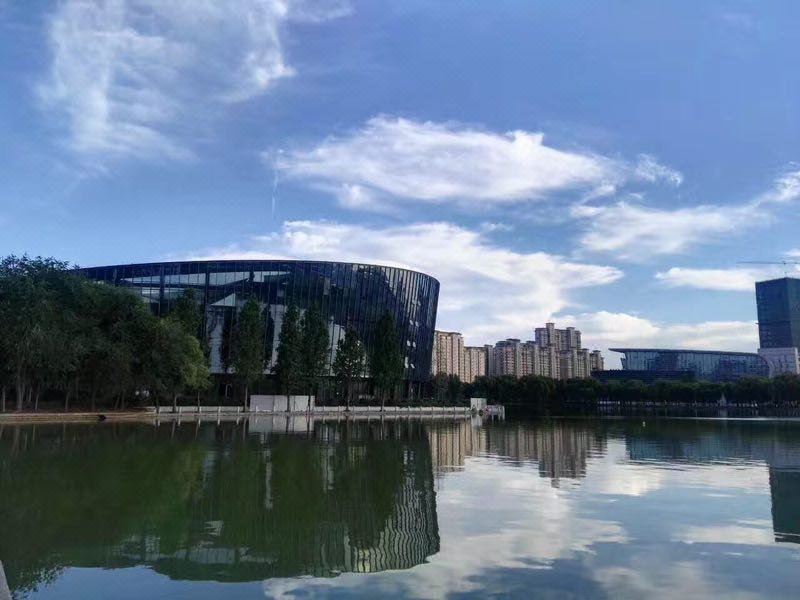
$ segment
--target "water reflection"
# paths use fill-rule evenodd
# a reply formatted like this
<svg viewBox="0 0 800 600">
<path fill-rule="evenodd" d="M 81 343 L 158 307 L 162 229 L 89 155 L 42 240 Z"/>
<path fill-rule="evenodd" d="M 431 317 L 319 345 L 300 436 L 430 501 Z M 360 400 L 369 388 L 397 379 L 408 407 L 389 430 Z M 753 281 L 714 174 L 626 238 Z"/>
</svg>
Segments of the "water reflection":
<svg viewBox="0 0 800 600">
<path fill-rule="evenodd" d="M 377 423 L 316 422 L 308 435 L 269 435 L 232 424 L 152 428 L 137 426 L 89 426 L 12 428 L 0 442 L 0 554 L 11 589 L 24 591 L 57 577 L 60 570 L 70 566 L 112 568 L 145 565 L 171 578 L 185 580 L 246 581 L 305 575 L 324 577 L 344 572 L 372 572 L 413 567 L 439 550 L 439 542 L 430 450 L 423 425 L 409 421 Z"/>
<path fill-rule="evenodd" d="M 144 565 L 165 577 L 156 591 L 176 597 L 194 597 L 178 584 L 189 581 L 219 582 L 209 597 L 254 597 L 251 587 L 237 596 L 234 582 L 261 582 L 258 596 L 374 597 L 378 589 L 383 597 L 508 596 L 529 597 L 534 593 L 580 598 L 740 595 L 751 597 L 793 597 L 800 589 L 793 574 L 800 551 L 800 423 L 771 421 L 651 420 L 553 420 L 530 422 L 427 420 L 318 421 L 277 417 L 238 424 L 136 426 L 6 427 L 0 437 L 0 553 L 10 586 L 18 595 L 39 585 L 41 597 L 68 597 L 86 591 L 86 583 L 67 582 L 69 567 L 122 568 Z"/>
</svg>

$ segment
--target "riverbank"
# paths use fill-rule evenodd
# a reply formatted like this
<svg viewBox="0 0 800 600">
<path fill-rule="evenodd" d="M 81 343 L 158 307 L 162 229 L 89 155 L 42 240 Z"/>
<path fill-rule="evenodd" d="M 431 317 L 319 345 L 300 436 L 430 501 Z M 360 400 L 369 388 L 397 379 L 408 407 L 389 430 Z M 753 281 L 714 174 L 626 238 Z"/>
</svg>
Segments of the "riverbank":
<svg viewBox="0 0 800 600">
<path fill-rule="evenodd" d="M 66 413 L 62 412 L 34 412 L 0 413 L 0 424 L 13 423 L 78 423 L 134 421 L 190 420 L 195 421 L 233 420 L 245 418 L 258 418 L 281 417 L 325 419 L 336 418 L 399 418 L 412 417 L 416 418 L 437 417 L 469 418 L 472 414 L 469 407 L 439 407 L 433 406 L 410 407 L 388 406 L 382 410 L 380 406 L 360 406 L 347 408 L 343 406 L 317 407 L 309 411 L 288 412 L 247 411 L 240 407 L 199 407 L 179 406 L 174 413 L 171 407 L 164 408 L 148 407 L 141 410 L 120 412 L 106 411 Z"/>
</svg>

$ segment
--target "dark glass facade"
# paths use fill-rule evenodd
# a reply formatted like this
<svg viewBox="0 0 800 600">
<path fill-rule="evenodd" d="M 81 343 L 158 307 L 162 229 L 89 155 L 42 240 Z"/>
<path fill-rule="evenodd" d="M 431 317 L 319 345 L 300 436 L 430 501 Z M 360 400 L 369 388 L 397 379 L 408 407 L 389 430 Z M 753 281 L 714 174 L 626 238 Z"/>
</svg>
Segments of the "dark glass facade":
<svg viewBox="0 0 800 600">
<path fill-rule="evenodd" d="M 230 349 L 229 341 L 236 313 L 251 296 L 261 303 L 266 324 L 265 339 L 268 361 L 266 372 L 271 372 L 277 357 L 278 338 L 287 306 L 294 303 L 302 312 L 313 306 L 318 307 L 329 323 L 330 351 L 329 367 L 333 361 L 338 343 L 348 327 L 354 328 L 365 345 L 368 358 L 374 345 L 375 324 L 386 311 L 394 317 L 405 363 L 407 380 L 422 381 L 429 377 L 439 289 L 439 281 L 427 275 L 405 269 L 363 264 L 326 262 L 265 260 L 261 261 L 199 261 L 135 264 L 87 268 L 79 270 L 89 279 L 131 289 L 149 303 L 154 313 L 162 316 L 168 314 L 187 288 L 193 288 L 202 305 L 205 323 L 204 330 L 211 353 L 211 373 L 223 373 Z"/>
<path fill-rule="evenodd" d="M 757 354 L 749 353 L 688 350 L 611 348 L 610 350 L 625 354 L 621 361 L 623 370 L 658 372 L 668 372 L 672 374 L 679 371 L 692 372 L 696 379 L 717 382 L 729 382 L 745 376 L 768 377 L 769 369 L 765 360 Z"/>
<path fill-rule="evenodd" d="M 777 348 L 800 347 L 800 279 L 790 278 L 781 278 L 756 283 L 756 294 L 759 329 L 760 348 Z"/>
</svg>

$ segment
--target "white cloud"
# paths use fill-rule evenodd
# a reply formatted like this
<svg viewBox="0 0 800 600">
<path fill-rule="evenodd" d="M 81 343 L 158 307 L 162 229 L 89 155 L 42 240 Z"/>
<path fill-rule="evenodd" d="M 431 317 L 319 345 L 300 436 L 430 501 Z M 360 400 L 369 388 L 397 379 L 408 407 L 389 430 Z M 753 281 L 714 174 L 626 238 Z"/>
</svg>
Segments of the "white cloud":
<svg viewBox="0 0 800 600">
<path fill-rule="evenodd" d="M 432 203 L 503 203 L 540 199 L 553 192 L 582 189 L 604 194 L 629 179 L 648 182 L 665 181 L 676 186 L 683 178 L 675 171 L 658 164 L 653 157 L 643 156 L 636 165 L 582 151 L 558 149 L 545 144 L 543 133 L 523 131 L 497 133 L 454 123 L 421 122 L 408 119 L 378 116 L 368 120 L 364 126 L 341 137 L 331 137 L 310 148 L 297 148 L 282 154 L 276 163 L 289 177 L 305 181 L 326 190 L 360 189 L 359 198 L 372 200 L 403 199 Z M 356 208 L 369 208 L 364 202 L 358 202 Z"/>
<path fill-rule="evenodd" d="M 737 291 L 753 293 L 755 286 L 755 282 L 782 276 L 779 271 L 770 267 L 760 268 L 746 268 L 712 269 L 673 267 L 665 271 L 656 273 L 655 278 L 669 287 L 686 287 L 698 289 L 721 291 Z"/>
<path fill-rule="evenodd" d="M 295 73 L 286 60 L 280 34 L 283 25 L 293 19 L 318 20 L 343 14 L 344 4 L 321 5 L 295 4 L 288 0 L 169 0 L 67 0 L 59 4 L 49 20 L 49 43 L 53 58 L 48 80 L 40 87 L 44 105 L 66 120 L 68 145 L 79 154 L 92 157 L 183 158 L 191 155 L 190 145 L 184 141 L 215 108 L 261 94 L 276 81 Z"/>
<path fill-rule="evenodd" d="M 571 212 L 573 217 L 585 220 L 587 228 L 580 241 L 584 249 L 594 252 L 610 253 L 623 260 L 643 260 L 659 255 L 685 253 L 690 247 L 716 241 L 723 235 L 734 233 L 752 226 L 768 222 L 776 205 L 792 202 L 800 198 L 800 171 L 792 171 L 778 178 L 770 189 L 748 202 L 736 205 L 703 205 L 673 209 L 663 209 L 625 201 L 599 206 L 580 203 L 573 206 Z"/>
<path fill-rule="evenodd" d="M 368 574 L 345 573 L 334 578 L 318 578 L 298 584 L 297 579 L 270 579 L 263 582 L 264 596 L 271 598 L 292 598 L 303 592 L 315 597 L 342 597 L 363 594 L 366 588 L 369 597 L 443 598 L 459 595 L 482 596 L 488 590 L 483 582 L 492 574 L 502 569 L 548 568 L 554 561 L 571 558 L 580 561 L 599 547 L 612 547 L 630 542 L 630 537 L 619 523 L 585 515 L 573 494 L 552 485 L 550 479 L 541 477 L 536 469 L 516 467 L 481 458 L 471 458 L 466 472 L 448 474 L 441 487 L 436 490 L 437 521 L 441 545 L 439 552 L 429 557 L 425 564 L 412 569 Z M 486 498 L 491 498 L 491 510 L 486 509 Z M 476 522 L 475 514 L 483 514 Z"/>
<path fill-rule="evenodd" d="M 593 252 L 610 253 L 623 260 L 643 260 L 658 255 L 683 253 L 691 246 L 711 241 L 716 237 L 744 228 L 752 223 L 753 211 L 715 206 L 701 206 L 671 210 L 648 207 L 622 201 L 608 206 L 575 205 L 571 211 L 574 217 L 586 220 L 587 228 L 580 241 L 584 248 Z"/>
<path fill-rule="evenodd" d="M 641 180 L 651 182 L 655 182 L 662 180 L 674 186 L 679 186 L 683 180 L 683 174 L 676 170 L 661 164 L 651 155 L 644 154 L 639 156 L 639 159 L 634 171 L 635 175 Z"/>
<path fill-rule="evenodd" d="M 768 522 L 758 526 L 750 523 L 706 526 L 690 526 L 677 533 L 674 539 L 682 542 L 693 543 L 752 545 L 773 546 L 775 539 L 772 523 Z"/>
<path fill-rule="evenodd" d="M 620 278 L 623 273 L 612 267 L 572 262 L 561 257 L 540 252 L 518 252 L 498 247 L 480 232 L 445 223 L 422 223 L 383 228 L 308 221 L 285 223 L 281 231 L 253 239 L 247 244 L 202 252 L 200 258 L 288 258 L 367 262 L 420 270 L 437 278 L 441 284 L 437 327 L 462 331 L 470 344 L 491 343 L 508 336 L 531 337 L 533 328 L 572 305 L 571 293 L 576 289 L 607 284 Z"/>
<path fill-rule="evenodd" d="M 602 311 L 597 312 L 560 316 L 556 317 L 559 323 L 573 325 L 581 329 L 583 337 L 587 344 L 605 350 L 612 347 L 644 347 L 755 352 L 758 345 L 758 334 L 755 322 L 743 321 L 708 321 L 695 323 L 673 324 L 663 324 L 635 315 Z M 618 355 L 605 354 L 613 369 L 617 367 Z"/>
</svg>

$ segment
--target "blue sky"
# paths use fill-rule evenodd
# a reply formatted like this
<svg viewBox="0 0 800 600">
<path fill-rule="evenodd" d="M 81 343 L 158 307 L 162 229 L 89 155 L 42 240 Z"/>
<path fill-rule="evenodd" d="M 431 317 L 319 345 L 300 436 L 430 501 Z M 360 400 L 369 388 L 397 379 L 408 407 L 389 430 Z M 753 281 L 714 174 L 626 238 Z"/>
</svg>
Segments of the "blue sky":
<svg viewBox="0 0 800 600">
<path fill-rule="evenodd" d="M 800 55 L 795 51 L 800 9 L 794 2 L 480 2 L 291 0 L 62 0 L 0 1 L 0 140 L 0 252 L 53 255 L 85 265 L 192 257 L 251 256 L 361 260 L 410 266 L 434 274 L 442 283 L 438 327 L 463 331 L 470 345 L 509 337 L 532 338 L 532 328 L 550 319 L 579 326 L 589 346 L 640 345 L 754 350 L 757 346 L 753 281 L 783 274 L 783 268 L 740 266 L 739 260 L 779 260 L 797 255 L 797 206 L 800 201 Z"/>
</svg>

